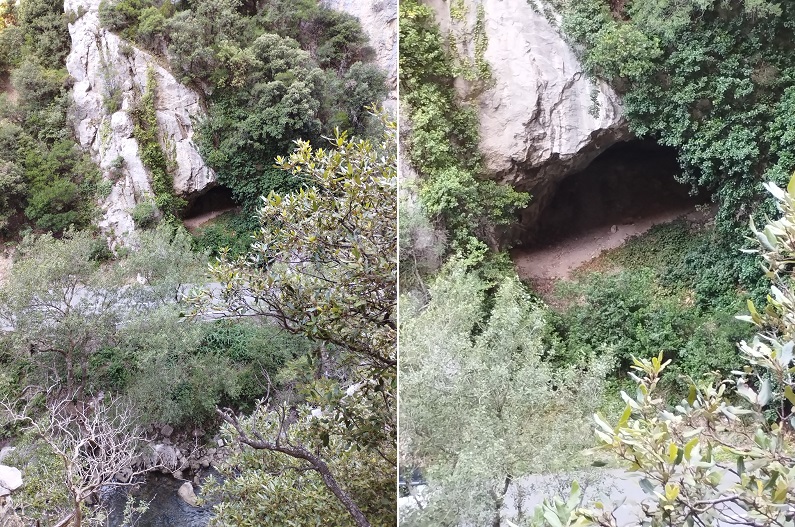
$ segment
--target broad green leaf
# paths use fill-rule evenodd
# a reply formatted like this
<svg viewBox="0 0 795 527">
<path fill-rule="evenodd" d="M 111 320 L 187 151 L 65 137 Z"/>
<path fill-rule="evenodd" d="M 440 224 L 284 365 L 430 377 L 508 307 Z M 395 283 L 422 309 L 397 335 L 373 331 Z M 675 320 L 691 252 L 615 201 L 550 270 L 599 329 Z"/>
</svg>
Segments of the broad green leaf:
<svg viewBox="0 0 795 527">
<path fill-rule="evenodd" d="M 654 494 L 655 485 L 648 479 L 646 478 L 641 478 L 643 479 L 639 480 L 639 484 L 642 490 L 647 494 Z"/>
</svg>

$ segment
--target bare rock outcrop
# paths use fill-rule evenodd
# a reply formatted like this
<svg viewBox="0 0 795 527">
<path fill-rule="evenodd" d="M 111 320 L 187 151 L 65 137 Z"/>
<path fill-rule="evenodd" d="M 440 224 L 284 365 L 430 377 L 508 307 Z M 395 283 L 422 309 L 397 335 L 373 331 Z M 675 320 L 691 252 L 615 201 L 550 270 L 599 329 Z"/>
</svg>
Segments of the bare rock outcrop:
<svg viewBox="0 0 795 527">
<path fill-rule="evenodd" d="M 519 230 L 533 223 L 563 178 L 582 169 L 607 148 L 630 137 L 619 97 L 607 83 L 588 76 L 575 53 L 554 22 L 526 0 L 465 0 L 466 14 L 454 17 L 449 13 L 454 3 L 441 0 L 429 0 L 437 15 L 442 31 L 457 35 L 461 53 L 474 56 L 477 25 L 488 43 L 483 55 L 490 67 L 493 78 L 481 84 L 458 81 L 457 87 L 461 97 L 478 105 L 480 124 L 480 147 L 487 169 L 493 178 L 533 194 L 532 204 L 523 214 Z"/>
<path fill-rule="evenodd" d="M 195 493 L 192 483 L 187 481 L 181 485 L 177 491 L 179 498 L 189 505 L 193 507 L 198 507 L 198 498 Z"/>
<path fill-rule="evenodd" d="M 21 471 L 17 468 L 4 465 L 0 465 L 0 496 L 6 496 L 10 494 L 15 490 L 22 486 L 23 482 Z"/>
<path fill-rule="evenodd" d="M 103 173 L 104 178 L 112 182 L 111 191 L 102 204 L 103 216 L 99 223 L 103 230 L 122 238 L 134 229 L 131 212 L 137 203 L 153 195 L 150 178 L 139 156 L 139 145 L 133 135 L 134 125 L 130 110 L 146 89 L 150 67 L 156 82 L 156 113 L 160 142 L 173 168 L 172 172 L 175 194 L 190 198 L 214 184 L 215 174 L 203 161 L 193 140 L 194 131 L 192 121 L 202 114 L 199 95 L 179 83 L 155 58 L 100 27 L 98 15 L 99 0 L 65 0 L 65 12 L 73 14 L 75 21 L 68 25 L 73 45 L 67 59 L 67 70 L 74 79 L 73 96 L 74 102 L 71 120 L 80 144 L 89 151 Z"/>
<path fill-rule="evenodd" d="M 324 5 L 335 10 L 345 12 L 358 18 L 376 53 L 376 62 L 387 74 L 387 85 L 389 93 L 384 103 L 385 107 L 394 111 L 397 106 L 397 89 L 398 79 L 397 75 L 398 55 L 397 30 L 397 0 L 377 0 L 373 1 L 351 0 L 325 0 Z"/>
</svg>

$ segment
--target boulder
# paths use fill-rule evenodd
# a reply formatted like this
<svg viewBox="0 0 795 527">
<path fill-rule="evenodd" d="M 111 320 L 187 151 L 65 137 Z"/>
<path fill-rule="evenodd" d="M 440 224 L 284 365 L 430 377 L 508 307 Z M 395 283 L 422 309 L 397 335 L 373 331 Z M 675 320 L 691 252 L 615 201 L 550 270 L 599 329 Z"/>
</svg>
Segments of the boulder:
<svg viewBox="0 0 795 527">
<path fill-rule="evenodd" d="M 184 482 L 178 490 L 178 496 L 186 503 L 191 506 L 196 507 L 198 506 L 198 499 L 195 493 L 192 483 L 188 481 Z"/>
<path fill-rule="evenodd" d="M 177 448 L 171 445 L 167 445 L 161 443 L 150 447 L 153 451 L 150 462 L 150 466 L 158 464 L 164 466 L 163 471 L 168 472 L 177 468 L 179 455 L 180 453 Z"/>
<path fill-rule="evenodd" d="M 6 496 L 23 485 L 23 481 L 21 471 L 17 468 L 4 465 L 0 465 L 0 496 Z"/>
</svg>

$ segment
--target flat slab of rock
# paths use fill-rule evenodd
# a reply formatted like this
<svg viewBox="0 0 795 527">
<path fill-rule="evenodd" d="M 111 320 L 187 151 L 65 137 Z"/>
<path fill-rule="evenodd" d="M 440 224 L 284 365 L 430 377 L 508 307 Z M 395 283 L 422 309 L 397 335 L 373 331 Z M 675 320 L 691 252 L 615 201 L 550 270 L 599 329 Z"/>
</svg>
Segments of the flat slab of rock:
<svg viewBox="0 0 795 527">
<path fill-rule="evenodd" d="M 4 465 L 0 465 L 0 496 L 5 496 L 22 486 L 23 482 L 21 471 L 17 468 Z"/>
</svg>

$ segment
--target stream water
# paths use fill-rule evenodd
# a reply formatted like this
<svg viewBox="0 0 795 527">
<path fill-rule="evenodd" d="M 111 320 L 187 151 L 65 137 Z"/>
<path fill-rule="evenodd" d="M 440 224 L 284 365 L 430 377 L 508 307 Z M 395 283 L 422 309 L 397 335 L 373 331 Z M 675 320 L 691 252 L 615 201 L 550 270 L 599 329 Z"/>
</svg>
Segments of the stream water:
<svg viewBox="0 0 795 527">
<path fill-rule="evenodd" d="M 178 496 L 177 491 L 184 482 L 169 476 L 158 474 L 152 474 L 147 478 L 146 482 L 136 487 L 116 487 L 103 494 L 103 501 L 108 510 L 108 519 L 107 526 L 112 527 L 122 527 L 125 505 L 128 496 L 132 496 L 139 500 L 149 503 L 148 508 L 144 513 L 137 517 L 133 525 L 137 527 L 207 527 L 211 516 L 211 506 L 201 507 L 194 507 L 186 503 Z"/>
</svg>

